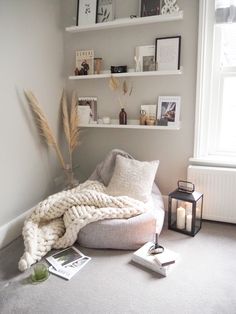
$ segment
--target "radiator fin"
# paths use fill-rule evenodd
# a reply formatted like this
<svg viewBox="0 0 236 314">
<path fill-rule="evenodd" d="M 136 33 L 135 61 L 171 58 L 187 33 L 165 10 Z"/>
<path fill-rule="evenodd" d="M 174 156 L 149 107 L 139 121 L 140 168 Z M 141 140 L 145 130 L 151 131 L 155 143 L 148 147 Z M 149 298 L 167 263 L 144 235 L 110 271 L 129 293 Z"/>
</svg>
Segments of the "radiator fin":
<svg viewBox="0 0 236 314">
<path fill-rule="evenodd" d="M 202 192 L 204 194 L 203 213 L 203 218 L 206 219 L 225 222 L 236 223 L 236 169 L 225 168 L 193 166 L 188 166 L 188 181 L 193 182 L 195 186 L 196 191 Z"/>
</svg>

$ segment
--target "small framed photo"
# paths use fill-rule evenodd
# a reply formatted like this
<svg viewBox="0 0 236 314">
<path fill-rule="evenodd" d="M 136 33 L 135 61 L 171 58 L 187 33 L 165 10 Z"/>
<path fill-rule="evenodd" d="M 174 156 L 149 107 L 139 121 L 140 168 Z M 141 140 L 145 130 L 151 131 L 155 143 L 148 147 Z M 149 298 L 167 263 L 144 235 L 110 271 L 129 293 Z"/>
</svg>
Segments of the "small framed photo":
<svg viewBox="0 0 236 314">
<path fill-rule="evenodd" d="M 157 15 L 159 15 L 161 11 L 161 0 L 141 0 L 140 6 L 141 6 L 140 12 L 140 16 L 143 17 Z"/>
<path fill-rule="evenodd" d="M 95 24 L 96 22 L 97 3 L 97 0 L 77 0 L 77 13 L 76 24 L 77 26 L 84 25 Z"/>
<path fill-rule="evenodd" d="M 155 46 L 153 45 L 149 45 L 145 46 L 139 46 L 135 48 L 135 54 L 136 68 L 136 72 L 151 71 L 155 71 L 156 68 L 155 63 Z"/>
<path fill-rule="evenodd" d="M 181 36 L 172 36 L 174 37 L 170 37 L 156 38 L 155 53 L 155 57 L 157 70 L 161 71 L 170 70 L 179 70 L 180 68 L 180 60 L 181 40 Z"/>
<path fill-rule="evenodd" d="M 102 23 L 114 20 L 115 5 L 115 1 L 113 0 L 98 0 L 96 18 L 96 23 Z"/>
<path fill-rule="evenodd" d="M 174 125 L 178 126 L 179 122 L 180 114 L 180 107 L 181 97 L 179 96 L 159 96 L 158 101 L 158 106 L 157 119 L 160 120 L 166 120 L 168 121 L 168 125 Z"/>
<path fill-rule="evenodd" d="M 78 69 L 78 74 L 81 75 L 90 75 L 94 73 L 94 51 L 92 50 L 77 50 L 76 53 L 76 69 Z"/>
<path fill-rule="evenodd" d="M 90 114 L 89 123 L 97 123 L 98 116 L 97 111 L 97 97 L 78 97 L 78 106 L 89 106 L 90 108 Z"/>
</svg>

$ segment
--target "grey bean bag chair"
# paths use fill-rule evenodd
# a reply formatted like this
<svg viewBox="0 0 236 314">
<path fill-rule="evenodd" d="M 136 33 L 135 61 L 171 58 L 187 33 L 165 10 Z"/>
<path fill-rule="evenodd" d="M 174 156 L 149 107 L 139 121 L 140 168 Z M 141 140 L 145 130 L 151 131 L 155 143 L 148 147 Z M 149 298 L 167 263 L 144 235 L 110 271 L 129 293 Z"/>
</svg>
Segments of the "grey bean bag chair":
<svg viewBox="0 0 236 314">
<path fill-rule="evenodd" d="M 142 246 L 145 243 L 149 241 L 153 241 L 155 232 L 160 233 L 163 227 L 164 217 L 164 207 L 161 194 L 156 184 L 154 182 L 150 201 L 150 210 L 138 216 L 127 219 L 110 219 L 98 221 L 87 225 L 79 231 L 78 241 L 81 246 L 92 248 L 115 249 L 135 250 Z M 97 180 L 101 182 L 106 186 L 108 185 L 112 176 L 114 170 L 116 158 L 117 155 L 121 155 L 124 157 L 133 159 L 133 157 L 127 153 L 121 150 L 115 149 L 110 152 L 107 156 L 96 168 L 89 179 L 92 180 Z"/>
</svg>

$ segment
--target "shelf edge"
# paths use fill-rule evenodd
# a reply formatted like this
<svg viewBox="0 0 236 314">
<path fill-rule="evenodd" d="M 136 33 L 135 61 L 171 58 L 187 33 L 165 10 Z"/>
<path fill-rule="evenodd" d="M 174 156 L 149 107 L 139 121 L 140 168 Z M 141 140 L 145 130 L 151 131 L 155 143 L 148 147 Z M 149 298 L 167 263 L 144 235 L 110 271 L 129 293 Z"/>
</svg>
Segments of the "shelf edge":
<svg viewBox="0 0 236 314">
<path fill-rule="evenodd" d="M 145 17 L 139 17 L 131 19 L 129 18 L 119 19 L 112 21 L 104 23 L 97 23 L 89 25 L 75 26 L 70 26 L 65 28 L 66 32 L 73 33 L 90 31 L 117 28 L 130 26 L 134 26 L 147 24 L 163 22 L 168 22 L 175 21 L 183 19 L 183 11 L 179 11 L 179 12 L 173 14 L 165 15 L 160 15 Z"/>
<path fill-rule="evenodd" d="M 97 74 L 88 75 L 80 76 L 69 76 L 68 79 L 71 80 L 81 80 L 96 79 L 100 79 L 107 78 L 111 77 L 111 75 L 115 77 L 142 77 L 161 76 L 175 75 L 179 75 L 183 74 L 183 67 L 181 67 L 180 70 L 168 71 L 156 71 L 136 72 L 132 72 L 120 73 L 114 74 L 116 73 Z"/>
</svg>

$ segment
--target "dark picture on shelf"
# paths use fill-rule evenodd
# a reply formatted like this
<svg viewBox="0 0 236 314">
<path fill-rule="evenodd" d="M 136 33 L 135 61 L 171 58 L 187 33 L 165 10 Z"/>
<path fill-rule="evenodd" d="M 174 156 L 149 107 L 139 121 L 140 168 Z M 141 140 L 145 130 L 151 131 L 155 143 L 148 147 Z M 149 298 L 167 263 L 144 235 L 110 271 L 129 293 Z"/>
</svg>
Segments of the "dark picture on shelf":
<svg viewBox="0 0 236 314">
<path fill-rule="evenodd" d="M 141 17 L 151 16 L 155 15 L 159 15 L 160 14 L 161 6 L 160 0 L 141 0 Z"/>
<path fill-rule="evenodd" d="M 162 103 L 161 112 L 161 119 L 166 119 L 171 122 L 174 122 L 175 120 L 176 103 L 177 102 L 164 102 Z"/>
<path fill-rule="evenodd" d="M 98 0 L 97 12 L 96 21 L 98 23 L 102 23 L 106 22 L 111 21 L 114 19 L 114 0 Z"/>
<path fill-rule="evenodd" d="M 173 125 L 178 123 L 179 122 L 180 108 L 180 97 L 178 96 L 160 96 L 158 100 L 158 119 L 166 120 L 168 121 L 168 125 Z"/>
</svg>

